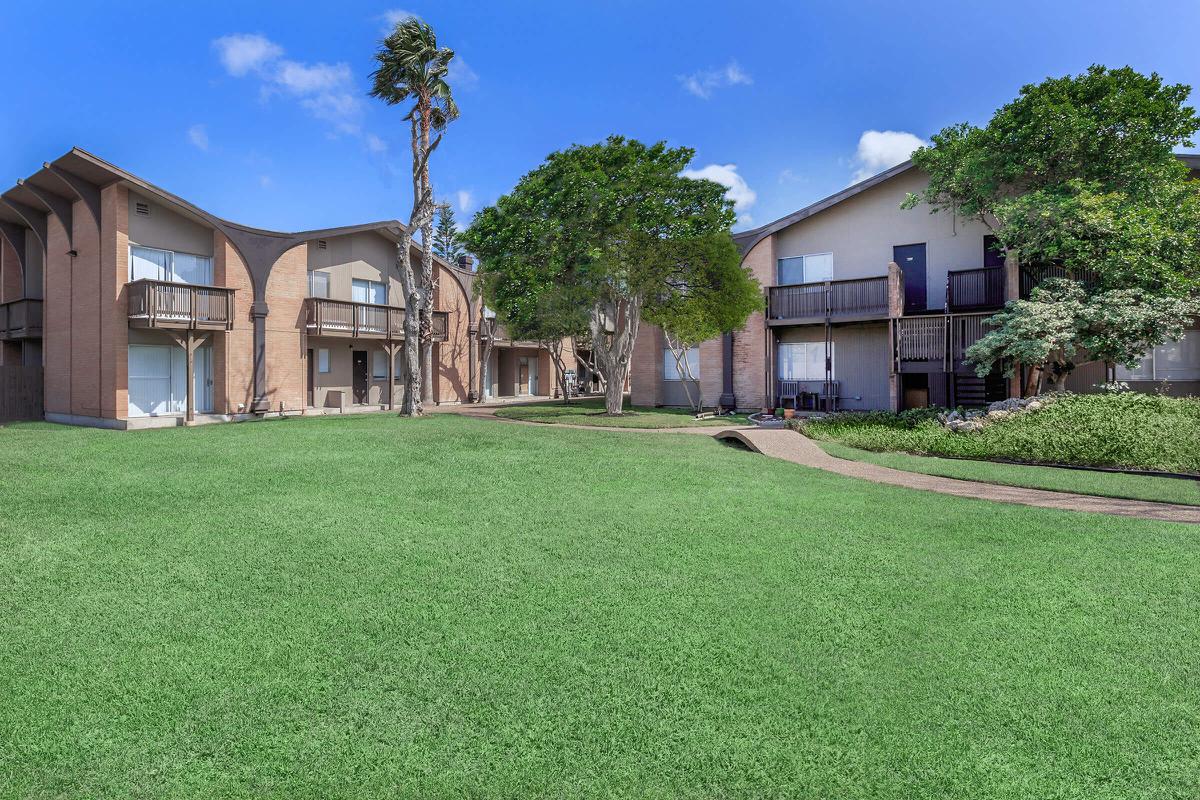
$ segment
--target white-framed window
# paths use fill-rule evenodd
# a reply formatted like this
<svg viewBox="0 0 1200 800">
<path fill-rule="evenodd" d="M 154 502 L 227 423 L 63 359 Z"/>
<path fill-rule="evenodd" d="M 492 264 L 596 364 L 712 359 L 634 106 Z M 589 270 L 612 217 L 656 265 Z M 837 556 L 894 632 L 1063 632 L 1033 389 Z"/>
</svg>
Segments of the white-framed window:
<svg viewBox="0 0 1200 800">
<path fill-rule="evenodd" d="M 832 280 L 833 272 L 833 252 L 802 255 L 777 259 L 777 285 L 789 285 L 827 281 Z"/>
<path fill-rule="evenodd" d="M 329 282 L 330 276 L 328 273 L 313 271 L 309 273 L 309 296 L 316 298 L 329 298 L 330 285 Z"/>
<path fill-rule="evenodd" d="M 330 351 L 326 348 L 320 348 L 317 352 L 318 362 L 317 367 L 319 373 L 328 373 L 331 371 L 330 364 Z"/>
<path fill-rule="evenodd" d="M 211 257 L 134 245 L 130 245 L 130 280 L 147 279 L 197 285 L 211 285 L 213 281 L 213 269 Z"/>
<path fill-rule="evenodd" d="M 388 367 L 387 360 L 387 354 L 382 351 L 374 351 L 372 358 L 372 376 L 373 380 L 386 380 Z"/>
<path fill-rule="evenodd" d="M 1119 364 L 1116 370 L 1116 378 L 1121 381 L 1142 380 L 1168 381 L 1173 380 L 1200 380 L 1200 330 L 1190 331 L 1178 341 L 1168 341 L 1144 355 L 1137 367 L 1131 370 Z"/>
<path fill-rule="evenodd" d="M 387 305 L 387 285 L 382 282 L 360 279 L 352 279 L 352 301 L 356 302 L 383 305 Z"/>
<path fill-rule="evenodd" d="M 681 371 L 673 353 L 669 347 L 663 347 L 663 379 L 669 381 L 679 381 L 688 379 L 686 374 Z M 687 350 L 684 357 L 691 372 L 692 379 L 699 380 L 700 376 L 699 347 L 692 347 Z"/>
<path fill-rule="evenodd" d="M 801 342 L 799 343 L 779 343 L 777 350 L 777 375 L 780 380 L 813 381 L 823 381 L 825 377 L 825 342 Z M 832 375 L 834 366 L 834 344 L 830 343 L 829 357 Z"/>
</svg>

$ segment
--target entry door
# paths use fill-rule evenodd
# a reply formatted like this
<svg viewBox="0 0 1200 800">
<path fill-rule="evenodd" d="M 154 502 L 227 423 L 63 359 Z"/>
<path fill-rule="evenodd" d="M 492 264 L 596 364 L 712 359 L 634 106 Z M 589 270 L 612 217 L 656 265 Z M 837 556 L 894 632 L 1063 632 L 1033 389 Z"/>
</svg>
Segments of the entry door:
<svg viewBox="0 0 1200 800">
<path fill-rule="evenodd" d="M 213 407 L 212 346 L 206 345 L 197 348 L 194 355 L 193 374 L 193 395 L 196 411 L 201 412 L 212 413 Z M 184 397 L 184 403 L 186 411 L 186 397 Z"/>
<path fill-rule="evenodd" d="M 307 352 L 307 405 L 310 407 L 314 406 L 314 354 L 314 350 L 310 348 Z"/>
<path fill-rule="evenodd" d="M 926 243 L 894 246 L 893 259 L 903 271 L 905 296 L 905 306 L 904 310 L 906 314 L 925 311 L 927 307 Z"/>
<path fill-rule="evenodd" d="M 529 359 L 523 357 L 519 359 L 518 370 L 518 391 L 522 394 L 529 394 L 529 379 L 530 375 L 529 368 Z"/>
<path fill-rule="evenodd" d="M 353 370 L 352 374 L 354 403 L 365 405 L 368 401 L 369 383 L 368 362 L 368 351 L 353 351 Z"/>
</svg>

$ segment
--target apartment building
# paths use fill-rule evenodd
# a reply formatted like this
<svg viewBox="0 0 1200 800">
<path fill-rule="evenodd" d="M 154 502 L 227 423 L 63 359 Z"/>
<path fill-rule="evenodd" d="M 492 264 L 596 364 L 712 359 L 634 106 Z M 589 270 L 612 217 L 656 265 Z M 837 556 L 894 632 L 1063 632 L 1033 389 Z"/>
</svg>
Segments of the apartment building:
<svg viewBox="0 0 1200 800">
<path fill-rule="evenodd" d="M 907 194 L 921 192 L 928 178 L 909 161 L 770 223 L 736 235 L 746 265 L 765 289 L 765 312 L 752 315 L 743 329 L 702 344 L 689 355 L 706 405 L 748 409 L 780 405 L 802 409 L 889 410 L 928 406 L 974 406 L 1020 394 L 1021 378 L 1005 379 L 998 370 L 981 379 L 964 359 L 965 350 L 986 332 L 986 320 L 1008 300 L 1024 297 L 1050 272 L 1007 266 L 986 225 L 945 212 L 930 214 L 927 205 L 908 210 L 900 208 Z M 1163 391 L 1179 395 L 1200 394 L 1200 323 L 1179 342 L 1169 342 L 1149 353 L 1137 370 L 1118 368 L 1115 377 L 1142 391 Z M 634 405 L 682 405 L 685 401 L 681 377 L 659 329 L 643 324 L 635 347 L 632 375 Z M 1087 392 L 1106 379 L 1103 364 L 1089 363 L 1074 371 L 1071 388 Z M 1200 176 L 1200 155 L 1180 157 Z"/>
<path fill-rule="evenodd" d="M 5 370 L 6 394 L 37 395 L 41 414 L 49 421 L 117 428 L 134 428 L 241 419 L 270 414 L 320 414 L 393 407 L 403 401 L 402 357 L 404 311 L 395 259 L 401 228 L 396 220 L 292 233 L 261 230 L 224 220 L 83 150 L 74 149 L 0 195 L 0 367 L 22 365 L 24 371 Z M 435 377 L 431 389 L 434 404 L 473 402 L 483 393 L 493 397 L 551 395 L 556 384 L 548 356 L 533 343 L 510 343 L 493 351 L 493 367 L 479 365 L 480 331 L 489 324 L 472 290 L 474 275 L 468 266 L 436 261 L 433 328 Z M 13 386 L 14 378 L 42 386 Z"/>
</svg>

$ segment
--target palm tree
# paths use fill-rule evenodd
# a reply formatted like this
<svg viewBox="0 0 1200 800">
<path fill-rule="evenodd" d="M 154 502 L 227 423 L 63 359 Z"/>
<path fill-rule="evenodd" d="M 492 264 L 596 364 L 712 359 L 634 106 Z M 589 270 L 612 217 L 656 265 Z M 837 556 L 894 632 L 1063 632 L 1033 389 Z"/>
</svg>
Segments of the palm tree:
<svg viewBox="0 0 1200 800">
<path fill-rule="evenodd" d="M 405 315 L 417 321 L 416 339 L 420 342 L 420 370 L 407 369 L 405 412 L 420 413 L 420 402 L 410 395 L 419 393 L 419 401 L 431 403 L 433 379 L 432 358 L 433 237 L 434 202 L 428 161 L 440 142 L 447 124 L 459 115 L 447 78 L 454 51 L 437 45 L 436 35 L 430 25 L 414 17 L 408 17 L 398 23 L 382 43 L 375 56 L 377 67 L 372 74 L 373 87 L 370 94 L 390 105 L 412 104 L 404 119 L 410 122 L 413 159 L 413 207 L 407 236 L 403 236 L 404 252 L 399 254 L 401 278 L 406 293 L 415 307 Z M 414 228 L 422 231 L 422 257 L 419 281 L 414 282 L 407 248 Z M 406 318 L 406 359 L 408 355 L 408 322 Z"/>
</svg>

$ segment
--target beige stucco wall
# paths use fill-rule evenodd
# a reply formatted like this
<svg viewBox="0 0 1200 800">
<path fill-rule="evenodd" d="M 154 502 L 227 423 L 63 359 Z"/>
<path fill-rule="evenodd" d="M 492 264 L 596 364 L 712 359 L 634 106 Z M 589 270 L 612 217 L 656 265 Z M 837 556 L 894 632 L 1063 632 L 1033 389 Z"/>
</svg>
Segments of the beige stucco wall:
<svg viewBox="0 0 1200 800">
<path fill-rule="evenodd" d="M 375 232 L 362 232 L 354 234 L 311 241 L 307 243 L 307 262 L 309 271 L 327 272 L 330 276 L 330 299 L 348 301 L 352 300 L 352 280 L 357 279 L 388 282 L 388 303 L 399 306 L 401 288 L 395 267 L 396 247 L 394 242 Z M 321 249 L 319 241 L 325 241 L 326 249 Z"/>
<path fill-rule="evenodd" d="M 962 219 L 946 212 L 929 213 L 929 206 L 922 204 L 908 211 L 900 207 L 908 192 L 921 192 L 928 182 L 925 173 L 912 169 L 776 233 L 774 259 L 826 252 L 833 252 L 834 280 L 885 275 L 896 245 L 926 243 L 927 301 L 929 309 L 940 310 L 944 305 L 947 270 L 982 267 L 984 258 L 983 236 L 990 231 L 981 223 Z M 773 262 L 767 280 L 776 283 Z"/>
<path fill-rule="evenodd" d="M 168 208 L 134 192 L 128 191 L 128 237 L 130 243 L 150 247 L 197 255 L 213 256 L 213 240 L 212 229 L 208 226 L 192 220 Z M 137 215 L 135 207 L 138 202 L 150 204 L 150 216 Z"/>
</svg>

